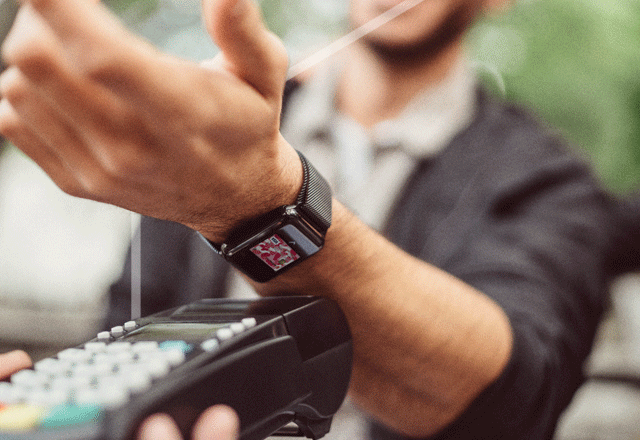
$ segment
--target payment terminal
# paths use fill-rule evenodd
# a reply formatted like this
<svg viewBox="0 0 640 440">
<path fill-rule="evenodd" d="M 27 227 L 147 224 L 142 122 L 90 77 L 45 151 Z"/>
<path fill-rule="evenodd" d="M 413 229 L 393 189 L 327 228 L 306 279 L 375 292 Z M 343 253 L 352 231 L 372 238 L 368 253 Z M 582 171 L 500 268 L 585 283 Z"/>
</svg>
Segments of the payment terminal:
<svg viewBox="0 0 640 440">
<path fill-rule="evenodd" d="M 333 416 L 345 397 L 350 377 L 352 353 L 350 332 L 343 314 L 334 302 L 316 297 L 278 297 L 252 300 L 206 299 L 117 326 L 80 346 L 61 351 L 55 356 L 38 361 L 33 368 L 14 373 L 8 381 L 0 382 L 0 440 L 127 440 L 135 438 L 137 427 L 148 415 L 159 412 L 168 414 L 176 421 L 185 439 L 189 438 L 192 426 L 202 411 L 214 404 L 226 404 L 237 410 L 240 420 L 240 439 L 245 440 L 262 439 L 275 434 L 320 438 L 328 432 Z"/>
</svg>

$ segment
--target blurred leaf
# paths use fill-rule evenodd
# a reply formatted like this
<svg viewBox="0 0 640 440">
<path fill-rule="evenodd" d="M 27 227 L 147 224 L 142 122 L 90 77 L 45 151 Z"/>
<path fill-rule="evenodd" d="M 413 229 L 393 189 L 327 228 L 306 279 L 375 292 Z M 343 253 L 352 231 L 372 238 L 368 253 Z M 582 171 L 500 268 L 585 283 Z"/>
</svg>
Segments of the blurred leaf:
<svg viewBox="0 0 640 440">
<path fill-rule="evenodd" d="M 531 0 L 519 2 L 508 14 L 501 17 L 483 20 L 470 32 L 469 45 L 472 55 L 481 65 L 489 65 L 502 75 L 508 99 L 524 103 L 535 109 L 546 121 L 562 130 L 568 138 L 583 149 L 593 163 L 604 182 L 616 192 L 626 192 L 640 187 L 640 4 L 634 0 Z M 493 34 L 503 35 L 504 45 L 488 43 L 502 40 L 488 37 Z M 515 47 L 520 51 L 510 57 L 503 56 Z"/>
</svg>

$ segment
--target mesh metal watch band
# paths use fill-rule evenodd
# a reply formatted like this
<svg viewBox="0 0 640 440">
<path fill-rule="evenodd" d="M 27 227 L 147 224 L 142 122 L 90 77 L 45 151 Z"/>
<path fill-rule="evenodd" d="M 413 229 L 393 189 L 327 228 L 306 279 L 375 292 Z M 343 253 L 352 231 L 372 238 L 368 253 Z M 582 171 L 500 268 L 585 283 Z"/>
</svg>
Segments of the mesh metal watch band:
<svg viewBox="0 0 640 440">
<path fill-rule="evenodd" d="M 303 184 L 296 203 L 301 211 L 308 216 L 308 220 L 311 220 L 321 233 L 325 234 L 331 224 L 332 218 L 332 201 L 331 190 L 327 182 L 299 151 L 298 151 L 303 167 Z"/>
</svg>

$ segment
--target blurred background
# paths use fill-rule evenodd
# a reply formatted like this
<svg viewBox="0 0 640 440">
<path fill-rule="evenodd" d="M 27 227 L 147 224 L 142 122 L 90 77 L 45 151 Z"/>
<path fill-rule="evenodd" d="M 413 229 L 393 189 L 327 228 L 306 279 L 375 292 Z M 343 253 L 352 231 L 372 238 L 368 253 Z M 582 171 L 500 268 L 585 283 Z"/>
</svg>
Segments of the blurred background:
<svg viewBox="0 0 640 440">
<path fill-rule="evenodd" d="M 526 103 L 581 148 L 594 164 L 604 182 L 615 192 L 624 193 L 640 187 L 640 3 L 636 0 L 516 0 L 514 6 L 505 14 L 485 19 L 477 24 L 468 37 L 469 51 L 488 87 L 508 99 Z M 194 60 L 210 57 L 216 53 L 200 23 L 199 0 L 105 0 L 131 28 L 168 52 Z M 271 30 L 282 38 L 289 50 L 292 64 L 346 32 L 347 0 L 260 0 L 264 16 Z"/>
<path fill-rule="evenodd" d="M 492 92 L 508 100 L 524 103 L 552 126 L 560 130 L 593 165 L 599 177 L 611 191 L 621 196 L 640 190 L 640 0 L 518 0 L 508 13 L 479 21 L 468 36 L 468 49 L 479 76 Z M 0 152 L 0 349 L 25 348 L 37 358 L 91 338 L 99 328 L 105 304 L 107 287 L 118 275 L 136 219 L 124 210 L 72 199 L 63 194 L 16 149 L 7 144 Z M 586 374 L 602 378 L 589 381 L 580 391 L 560 424 L 556 439 L 640 439 L 640 281 L 640 276 L 631 274 L 612 286 L 611 308 L 602 325 Z M 195 61 L 213 57 L 217 52 L 201 24 L 200 0 L 103 0 L 131 29 L 165 51 Z M 268 26 L 285 41 L 293 65 L 345 33 L 348 0 L 261 0 L 260 4 Z M 0 27 L 7 27 L 1 20 L 12 1 L 0 2 Z"/>
</svg>

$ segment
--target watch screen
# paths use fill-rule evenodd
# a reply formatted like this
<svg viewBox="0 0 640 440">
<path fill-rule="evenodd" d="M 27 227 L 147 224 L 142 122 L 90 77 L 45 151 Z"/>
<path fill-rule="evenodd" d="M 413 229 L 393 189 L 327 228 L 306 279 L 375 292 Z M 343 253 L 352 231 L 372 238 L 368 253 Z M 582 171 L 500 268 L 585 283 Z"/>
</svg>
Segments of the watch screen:
<svg viewBox="0 0 640 440">
<path fill-rule="evenodd" d="M 278 234 L 274 234 L 251 248 L 251 251 L 265 263 L 275 271 L 279 270 L 291 263 L 300 258 L 300 257 Z"/>
</svg>

